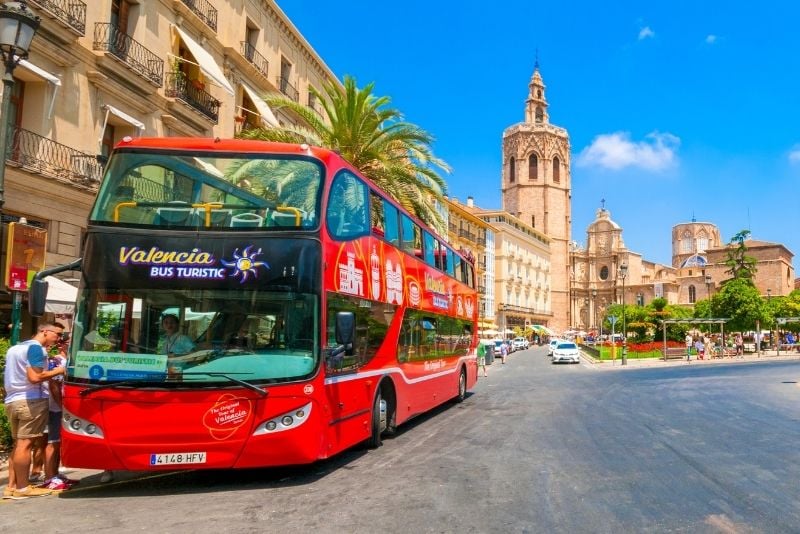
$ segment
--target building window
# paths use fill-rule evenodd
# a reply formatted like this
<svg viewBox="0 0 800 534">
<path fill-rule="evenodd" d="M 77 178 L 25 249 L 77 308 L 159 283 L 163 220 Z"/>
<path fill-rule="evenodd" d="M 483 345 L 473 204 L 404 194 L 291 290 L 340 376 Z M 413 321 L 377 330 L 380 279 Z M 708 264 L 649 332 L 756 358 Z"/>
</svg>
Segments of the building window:
<svg viewBox="0 0 800 534">
<path fill-rule="evenodd" d="M 537 107 L 535 113 L 535 122 L 538 123 L 542 123 L 543 121 L 543 111 L 541 107 Z"/>
<path fill-rule="evenodd" d="M 558 157 L 557 156 L 553 158 L 553 182 L 555 183 L 559 183 L 560 181 L 560 161 Z"/>
<path fill-rule="evenodd" d="M 692 247 L 692 239 L 690 238 L 685 238 L 681 240 L 681 253 L 688 253 L 693 252 Z"/>
<path fill-rule="evenodd" d="M 603 266 L 600 271 L 599 276 L 601 280 L 606 280 L 608 279 L 609 271 L 608 266 Z"/>
<path fill-rule="evenodd" d="M 512 182 L 511 183 L 515 182 L 516 176 L 515 161 L 513 157 L 511 157 L 509 161 L 509 182 Z"/>
<path fill-rule="evenodd" d="M 532 154 L 529 158 L 529 180 L 534 181 L 538 179 L 538 158 L 536 154 Z"/>
<path fill-rule="evenodd" d="M 688 289 L 689 297 L 689 303 L 692 304 L 696 302 L 696 291 L 695 286 L 691 285 L 690 285 Z"/>
</svg>

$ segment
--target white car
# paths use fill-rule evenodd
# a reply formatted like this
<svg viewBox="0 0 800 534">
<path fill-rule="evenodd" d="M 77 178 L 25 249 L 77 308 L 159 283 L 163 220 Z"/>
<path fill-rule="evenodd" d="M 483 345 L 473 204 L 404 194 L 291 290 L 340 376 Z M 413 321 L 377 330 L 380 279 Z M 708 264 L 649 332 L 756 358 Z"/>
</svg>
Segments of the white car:
<svg viewBox="0 0 800 534">
<path fill-rule="evenodd" d="M 512 342 L 512 344 L 515 350 L 523 350 L 529 348 L 529 342 L 526 338 L 522 337 L 516 337 Z"/>
<path fill-rule="evenodd" d="M 553 350 L 552 359 L 552 363 L 565 362 L 580 363 L 580 351 L 576 343 L 569 341 L 560 340 L 556 345 L 556 346 Z"/>
<path fill-rule="evenodd" d="M 559 343 L 563 341 L 564 340 L 556 339 L 551 339 L 548 345 L 548 355 L 552 357 L 553 355 L 554 350 L 558 344 Z"/>
</svg>

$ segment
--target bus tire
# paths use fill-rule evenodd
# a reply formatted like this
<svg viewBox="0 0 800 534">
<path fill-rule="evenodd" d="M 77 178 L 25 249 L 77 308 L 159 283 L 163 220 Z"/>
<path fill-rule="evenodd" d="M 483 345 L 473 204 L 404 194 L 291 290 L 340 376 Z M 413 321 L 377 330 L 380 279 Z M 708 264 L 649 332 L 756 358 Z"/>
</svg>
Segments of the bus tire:
<svg viewBox="0 0 800 534">
<path fill-rule="evenodd" d="M 462 367 L 459 375 L 458 388 L 458 392 L 455 401 L 459 403 L 463 402 L 466 397 L 467 387 L 466 371 L 464 367 Z"/>
<path fill-rule="evenodd" d="M 371 449 L 375 449 L 381 446 L 382 442 L 381 434 L 383 433 L 381 418 L 381 405 L 383 402 L 381 389 L 378 387 L 373 404 L 372 411 L 371 434 L 366 443 L 367 448 Z"/>
</svg>

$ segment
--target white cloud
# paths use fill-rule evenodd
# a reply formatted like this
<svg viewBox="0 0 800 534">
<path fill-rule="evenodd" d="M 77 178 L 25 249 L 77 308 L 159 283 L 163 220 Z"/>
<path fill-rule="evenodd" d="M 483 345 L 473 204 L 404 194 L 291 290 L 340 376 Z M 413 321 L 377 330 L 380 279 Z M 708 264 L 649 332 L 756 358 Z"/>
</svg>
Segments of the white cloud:
<svg viewBox="0 0 800 534">
<path fill-rule="evenodd" d="M 717 36 L 713 34 L 708 34 L 710 35 L 706 36 L 705 41 L 707 44 L 715 44 L 718 38 Z"/>
<path fill-rule="evenodd" d="M 795 145 L 789 153 L 788 157 L 790 162 L 790 163 L 795 164 L 800 163 L 800 145 Z"/>
<path fill-rule="evenodd" d="M 654 31 L 648 26 L 644 26 L 640 31 L 638 35 L 638 39 L 641 40 L 654 37 L 655 35 Z"/>
<path fill-rule="evenodd" d="M 655 132 L 648 134 L 644 140 L 636 142 L 630 139 L 630 134 L 626 132 L 617 132 L 609 134 L 603 134 L 596 137 L 591 144 L 582 150 L 577 159 L 578 166 L 590 166 L 595 165 L 609 169 L 618 170 L 628 167 L 636 167 L 651 171 L 659 171 L 673 166 L 677 161 L 677 150 L 680 144 L 680 139 L 672 134 Z"/>
</svg>

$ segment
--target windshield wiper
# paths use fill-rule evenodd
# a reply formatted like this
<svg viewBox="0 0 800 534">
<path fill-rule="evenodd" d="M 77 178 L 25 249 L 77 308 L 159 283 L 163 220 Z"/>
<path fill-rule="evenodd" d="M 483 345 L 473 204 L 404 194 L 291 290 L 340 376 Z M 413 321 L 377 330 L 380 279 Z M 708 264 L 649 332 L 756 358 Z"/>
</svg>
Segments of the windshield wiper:
<svg viewBox="0 0 800 534">
<path fill-rule="evenodd" d="M 225 373 L 196 371 L 182 372 L 182 376 L 191 375 L 201 375 L 215 377 L 222 377 L 230 381 L 256 392 L 263 397 L 267 397 L 268 392 L 249 382 L 235 378 Z"/>
<path fill-rule="evenodd" d="M 97 391 L 105 389 L 113 389 L 122 386 L 129 386 L 142 383 L 138 380 L 124 380 L 122 381 L 108 382 L 90 387 L 79 392 L 79 396 L 85 396 Z"/>
</svg>

